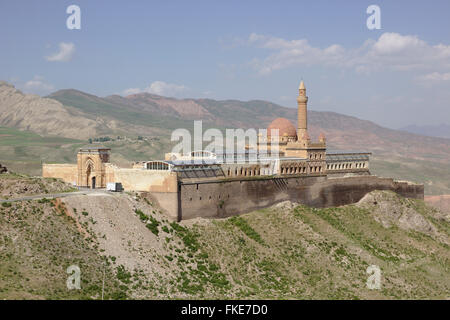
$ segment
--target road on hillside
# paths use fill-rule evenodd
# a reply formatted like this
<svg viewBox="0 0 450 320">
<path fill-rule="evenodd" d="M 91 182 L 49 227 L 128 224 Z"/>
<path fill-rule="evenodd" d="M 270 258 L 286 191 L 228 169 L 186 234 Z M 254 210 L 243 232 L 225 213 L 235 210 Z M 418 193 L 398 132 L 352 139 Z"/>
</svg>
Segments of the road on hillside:
<svg viewBox="0 0 450 320">
<path fill-rule="evenodd" d="M 111 193 L 101 189 L 85 189 L 87 190 L 83 190 L 72 192 L 58 193 L 33 195 L 15 198 L 7 199 L 0 199 L 0 203 L 7 202 L 25 201 L 30 200 L 37 200 L 47 198 L 49 199 L 54 198 L 59 198 L 72 196 L 77 195 L 84 195 L 96 193 L 99 194 L 109 194 Z"/>
</svg>

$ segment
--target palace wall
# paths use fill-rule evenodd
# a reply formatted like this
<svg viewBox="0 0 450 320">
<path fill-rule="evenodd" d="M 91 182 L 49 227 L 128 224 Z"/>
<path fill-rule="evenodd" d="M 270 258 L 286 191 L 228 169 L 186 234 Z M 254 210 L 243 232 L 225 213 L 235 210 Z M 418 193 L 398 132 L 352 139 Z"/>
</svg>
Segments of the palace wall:
<svg viewBox="0 0 450 320">
<path fill-rule="evenodd" d="M 179 195 L 177 191 L 178 183 L 176 173 L 162 170 L 151 170 L 135 169 L 119 168 L 109 164 L 106 168 L 106 176 L 108 182 L 120 182 L 125 191 L 137 191 L 142 193 L 142 195 L 147 197 L 156 202 L 163 209 L 170 219 L 174 220 L 178 220 L 178 197 Z"/>
<path fill-rule="evenodd" d="M 177 192 L 177 178 L 176 173 L 162 170 L 149 170 L 141 169 L 121 168 L 108 166 L 106 170 L 107 182 L 121 182 L 125 191 L 142 191 L 157 192 L 170 193 Z"/>
<path fill-rule="evenodd" d="M 423 199 L 424 195 L 424 186 L 403 181 L 396 181 L 391 178 L 383 178 L 369 175 L 341 176 L 337 173 L 332 175 L 326 176 L 322 174 L 310 174 L 306 176 L 286 176 L 280 177 L 266 176 L 234 177 L 223 179 L 178 179 L 175 172 L 160 170 L 151 170 L 120 168 L 108 163 L 105 167 L 105 178 L 107 182 L 121 182 L 125 191 L 134 191 L 146 193 L 163 208 L 169 218 L 176 220 L 191 219 L 196 217 L 213 218 L 221 218 L 240 214 L 267 207 L 286 200 L 299 203 L 313 207 L 328 207 L 345 205 L 357 202 L 366 194 L 374 190 L 391 190 L 405 197 Z M 77 183 L 78 169 L 76 164 L 43 164 L 43 177 L 50 177 L 59 178 L 69 183 Z"/>
<path fill-rule="evenodd" d="M 267 207 L 280 202 L 288 200 L 314 207 L 325 207 L 338 206 L 357 202 L 366 194 L 374 190 L 391 190 L 405 197 L 423 199 L 424 191 L 423 185 L 395 181 L 390 178 L 382 178 L 374 176 L 364 176 L 329 178 L 322 176 L 310 176 L 306 177 L 295 177 L 246 179 L 204 182 L 195 183 L 191 182 L 181 185 L 179 219 L 189 219 L 197 217 L 212 218 L 226 217 L 240 214 Z"/>
<path fill-rule="evenodd" d="M 146 198 L 152 202 L 157 204 L 169 218 L 175 221 L 179 220 L 178 218 L 179 206 L 178 208 L 179 200 L 178 202 L 179 192 L 141 192 L 140 195 Z"/>
<path fill-rule="evenodd" d="M 68 183 L 73 184 L 77 184 L 78 175 L 78 171 L 77 164 L 43 164 L 42 171 L 42 176 L 45 177 L 59 178 Z"/>
</svg>

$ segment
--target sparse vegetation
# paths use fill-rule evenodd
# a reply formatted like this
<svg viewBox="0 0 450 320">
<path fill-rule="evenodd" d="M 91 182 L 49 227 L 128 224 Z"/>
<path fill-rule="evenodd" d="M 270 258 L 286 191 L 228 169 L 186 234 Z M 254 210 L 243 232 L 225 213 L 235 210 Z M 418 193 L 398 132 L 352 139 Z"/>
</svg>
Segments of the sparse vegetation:
<svg viewBox="0 0 450 320">
<path fill-rule="evenodd" d="M 134 194 L 117 195 L 113 212 L 102 210 L 102 203 L 110 203 L 112 198 L 97 196 L 84 203 L 85 195 L 53 200 L 18 201 L 8 206 L 0 206 L 0 292 L 0 298 L 97 299 L 101 298 L 102 278 L 106 277 L 104 299 L 163 298 L 230 299 L 384 299 L 447 298 L 450 285 L 447 275 L 450 270 L 449 241 L 450 222 L 418 200 L 405 199 L 388 193 L 382 193 L 364 204 L 322 209 L 299 206 L 292 209 L 276 207 L 225 219 L 175 222 L 170 222 L 158 209 Z M 385 227 L 378 221 L 380 208 L 392 208 L 399 212 L 413 210 L 436 227 L 438 234 L 427 234 L 414 230 L 402 229 L 399 223 Z M 64 269 L 73 264 L 80 266 L 83 276 L 82 291 L 68 291 L 65 286 L 67 275 Z M 366 268 L 374 264 L 382 270 L 382 290 L 368 290 L 365 284 L 367 279 Z M 142 266 L 143 270 L 133 268 L 137 265 Z"/>
<path fill-rule="evenodd" d="M 159 223 L 155 218 L 151 217 L 149 217 L 150 223 L 149 222 L 146 226 L 153 234 L 157 235 L 159 234 L 159 230 L 158 229 Z"/>
<path fill-rule="evenodd" d="M 260 235 L 251 227 L 249 225 L 245 219 L 239 216 L 236 216 L 229 219 L 230 223 L 236 226 L 250 238 L 257 242 L 262 244 L 264 243 Z"/>
</svg>

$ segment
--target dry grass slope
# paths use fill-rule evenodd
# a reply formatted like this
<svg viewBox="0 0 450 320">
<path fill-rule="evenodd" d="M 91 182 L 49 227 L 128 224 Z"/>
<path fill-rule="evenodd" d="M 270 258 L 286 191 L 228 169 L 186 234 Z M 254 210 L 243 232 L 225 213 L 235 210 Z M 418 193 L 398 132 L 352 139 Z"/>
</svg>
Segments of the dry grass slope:
<svg viewBox="0 0 450 320">
<path fill-rule="evenodd" d="M 27 298 L 36 299 L 100 299 L 103 276 L 105 280 L 105 299 L 219 298 L 224 299 L 430 299 L 449 298 L 450 252 L 449 248 L 450 218 L 420 201 L 401 198 L 391 192 L 373 192 L 354 205 L 337 208 L 315 209 L 290 203 L 283 203 L 270 208 L 223 220 L 198 219 L 176 223 L 168 220 L 148 194 L 101 194 L 75 195 L 55 201 L 46 200 L 18 202 L 0 206 L 0 298 L 19 299 Z M 82 274 L 82 290 L 67 290 L 65 283 L 67 278 L 66 268 L 74 264 L 80 266 Z M 366 287 L 367 267 L 374 264 L 382 270 L 381 290 L 370 290 Z"/>
</svg>

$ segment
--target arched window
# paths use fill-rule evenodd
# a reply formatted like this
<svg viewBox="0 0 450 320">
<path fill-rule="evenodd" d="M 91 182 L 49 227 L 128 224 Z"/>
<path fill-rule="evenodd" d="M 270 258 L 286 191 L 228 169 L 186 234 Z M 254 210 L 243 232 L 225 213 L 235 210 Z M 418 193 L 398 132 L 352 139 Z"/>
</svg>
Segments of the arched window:
<svg viewBox="0 0 450 320">
<path fill-rule="evenodd" d="M 170 169 L 170 165 L 168 163 L 161 161 L 152 161 L 146 163 L 146 169 L 151 170 L 168 170 Z"/>
</svg>

